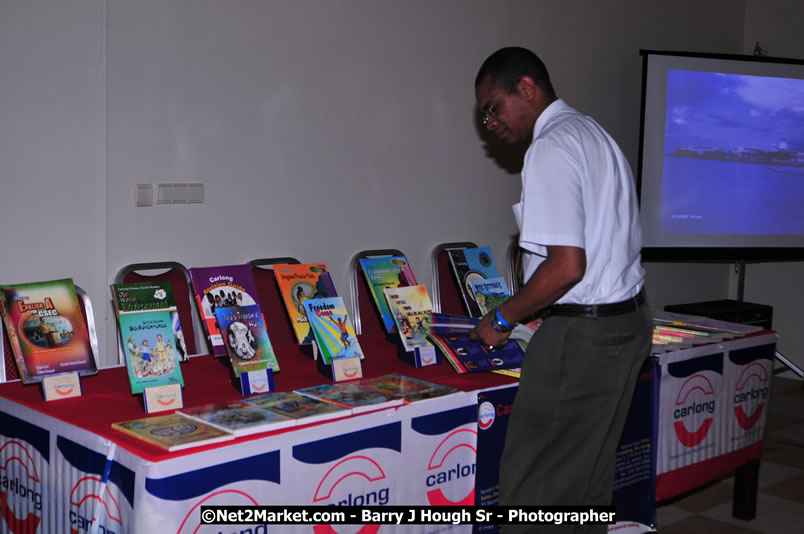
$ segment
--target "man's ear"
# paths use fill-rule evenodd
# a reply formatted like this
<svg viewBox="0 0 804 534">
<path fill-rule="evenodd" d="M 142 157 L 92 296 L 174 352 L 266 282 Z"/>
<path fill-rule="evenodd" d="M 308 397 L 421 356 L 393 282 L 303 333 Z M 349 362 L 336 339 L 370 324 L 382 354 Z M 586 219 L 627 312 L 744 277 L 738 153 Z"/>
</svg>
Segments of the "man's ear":
<svg viewBox="0 0 804 534">
<path fill-rule="evenodd" d="M 528 101 L 533 101 L 536 97 L 537 92 L 539 89 L 532 78 L 526 75 L 521 77 L 517 84 L 517 90 L 524 99 Z"/>
</svg>

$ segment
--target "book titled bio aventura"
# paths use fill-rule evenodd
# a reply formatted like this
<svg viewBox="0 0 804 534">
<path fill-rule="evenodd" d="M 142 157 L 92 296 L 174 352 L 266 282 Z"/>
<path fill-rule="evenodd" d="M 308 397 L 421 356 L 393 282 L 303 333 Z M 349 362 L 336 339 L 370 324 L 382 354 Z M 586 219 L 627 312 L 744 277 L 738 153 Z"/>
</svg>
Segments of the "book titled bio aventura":
<svg viewBox="0 0 804 534">
<path fill-rule="evenodd" d="M 226 356 L 227 352 L 223 337 L 218 326 L 215 310 L 222 307 L 249 306 L 258 304 L 256 286 L 249 265 L 231 265 L 211 267 L 195 267 L 188 270 L 194 290 L 197 306 L 203 318 L 203 324 L 209 340 L 213 354 L 217 356 Z"/>
<path fill-rule="evenodd" d="M 86 322 L 82 314 L 72 278 L 50 281 L 0 286 L 0 309 L 6 328 L 13 356 L 23 383 L 39 382 L 49 375 L 71 372 L 77 372 L 81 375 L 97 373 L 97 363 L 93 354 Z"/>
<path fill-rule="evenodd" d="M 127 284 L 115 284 L 111 286 L 115 311 L 117 315 L 119 330 L 124 351 L 131 390 L 133 394 L 142 393 L 146 388 L 174 384 L 184 385 L 179 363 L 179 353 L 186 354 L 178 318 L 172 296 L 172 285 L 168 282 L 142 282 Z"/>
</svg>

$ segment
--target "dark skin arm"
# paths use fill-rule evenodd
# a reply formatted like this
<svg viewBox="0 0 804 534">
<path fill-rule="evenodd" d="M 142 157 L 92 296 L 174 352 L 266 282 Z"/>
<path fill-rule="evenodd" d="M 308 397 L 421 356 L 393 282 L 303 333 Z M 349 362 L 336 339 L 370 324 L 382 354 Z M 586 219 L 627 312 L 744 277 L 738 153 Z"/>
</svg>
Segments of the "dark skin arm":
<svg viewBox="0 0 804 534">
<path fill-rule="evenodd" d="M 547 246 L 547 256 L 523 287 L 514 295 L 503 303 L 499 309 L 504 320 L 510 324 L 518 322 L 553 304 L 582 279 L 586 268 L 585 250 L 577 247 L 561 246 Z M 495 310 L 491 310 L 476 326 L 469 334 L 470 339 L 479 340 L 486 346 L 499 347 L 505 345 L 510 334 L 497 332 L 493 329 L 491 319 Z"/>
</svg>

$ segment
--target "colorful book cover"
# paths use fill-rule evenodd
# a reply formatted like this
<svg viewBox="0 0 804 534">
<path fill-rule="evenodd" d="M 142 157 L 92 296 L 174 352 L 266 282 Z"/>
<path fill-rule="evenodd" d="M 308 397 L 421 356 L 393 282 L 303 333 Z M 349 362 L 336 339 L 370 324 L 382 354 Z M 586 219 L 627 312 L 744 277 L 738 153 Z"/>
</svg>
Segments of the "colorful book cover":
<svg viewBox="0 0 804 534">
<path fill-rule="evenodd" d="M 217 307 L 215 313 L 235 377 L 240 377 L 241 373 L 271 368 L 274 373 L 279 372 L 279 366 L 267 333 L 262 314 L 258 305 L 249 306 Z"/>
<path fill-rule="evenodd" d="M 157 416 L 111 424 L 113 428 L 169 451 L 174 451 L 219 442 L 231 440 L 235 438 L 233 434 L 202 422 L 185 417 L 178 413 Z"/>
<path fill-rule="evenodd" d="M 316 339 L 310 327 L 304 307 L 304 300 L 319 298 L 328 298 L 337 296 L 330 277 L 324 275 L 328 271 L 326 263 L 317 263 L 315 264 L 283 264 L 274 266 L 274 271 L 278 286 L 286 306 L 298 343 L 304 345 L 312 343 Z"/>
<path fill-rule="evenodd" d="M 388 393 L 398 398 L 402 398 L 407 403 L 438 397 L 460 391 L 456 388 L 443 385 L 394 373 L 374 378 L 363 379 L 359 382 L 361 386 Z"/>
<path fill-rule="evenodd" d="M 429 344 L 426 338 L 432 311 L 432 305 L 426 287 L 421 285 L 407 287 L 391 288 L 385 288 L 384 293 L 404 347 L 406 351 L 412 351 L 418 346 L 424 346 Z"/>
<path fill-rule="evenodd" d="M 72 279 L 63 279 L 51 281 L 0 286 L 0 307 L 19 374 L 23 383 L 39 382 L 49 375 L 70 372 L 77 372 L 82 375 L 91 374 L 97 372 L 97 363 L 93 354 L 86 322 L 83 316 Z"/>
<path fill-rule="evenodd" d="M 391 256 L 393 257 L 361 258 L 360 263 L 368 285 L 387 332 L 391 332 L 395 325 L 393 317 L 384 296 L 384 288 L 391 288 L 413 286 L 417 284 L 411 268 L 405 256 Z"/>
<path fill-rule="evenodd" d="M 524 350 L 515 340 L 511 340 L 503 347 L 490 351 L 478 341 L 468 339 L 468 331 L 439 334 L 431 331 L 427 337 L 442 353 L 458 373 L 462 373 L 502 369 L 508 369 L 520 367 L 524 356 Z"/>
<path fill-rule="evenodd" d="M 178 412 L 187 417 L 207 423 L 220 429 L 230 432 L 236 436 L 243 436 L 261 432 L 273 431 L 295 425 L 297 420 L 273 412 L 267 411 L 243 402 L 231 402 L 207 404 L 201 406 L 181 409 Z"/>
<path fill-rule="evenodd" d="M 349 415 L 350 411 L 346 407 L 336 405 L 293 392 L 273 392 L 242 400 L 247 404 L 297 420 L 299 424 L 307 424 Z"/>
<path fill-rule="evenodd" d="M 194 290 L 197 305 L 214 356 L 223 356 L 227 354 L 223 338 L 218 327 L 215 310 L 220 307 L 247 306 L 258 305 L 258 296 L 250 265 L 232 265 L 226 266 L 192 268 L 188 270 Z"/>
<path fill-rule="evenodd" d="M 363 358 L 364 357 L 353 326 L 341 296 L 331 298 L 318 298 L 306 300 L 303 303 L 310 325 L 314 334 L 321 356 L 325 364 L 331 364 L 333 359 L 355 357 Z"/>
<path fill-rule="evenodd" d="M 392 394 L 360 386 L 359 383 L 337 383 L 333 384 L 324 384 L 301 389 L 294 392 L 350 409 L 354 414 L 372 410 L 400 405 L 404 403 L 403 399 L 395 397 Z"/>
<path fill-rule="evenodd" d="M 448 251 L 451 264 L 459 286 L 468 314 L 473 317 L 481 317 L 483 314 L 474 299 L 470 284 L 474 280 L 480 280 L 499 277 L 500 275 L 490 248 L 485 246 L 476 248 L 454 249 Z"/>
<path fill-rule="evenodd" d="M 507 284 L 504 278 L 500 277 L 493 277 L 493 278 L 470 280 L 469 282 L 472 296 L 478 307 L 482 316 L 495 309 L 503 303 L 506 299 L 510 297 L 510 292 Z"/>
<path fill-rule="evenodd" d="M 173 294 L 172 284 L 168 281 L 154 281 L 150 282 L 139 282 L 124 284 L 115 284 L 111 286 L 114 308 L 117 314 L 124 313 L 132 313 L 150 311 L 168 311 L 171 315 L 171 321 L 173 329 L 174 345 L 179 360 L 186 360 L 188 356 L 183 334 L 180 323 L 178 311 Z"/>
<path fill-rule="evenodd" d="M 124 348 L 129 379 L 132 394 L 142 393 L 146 388 L 174 384 L 184 385 L 173 335 L 171 312 L 158 310 L 137 312 L 119 313 L 118 318 L 120 333 Z"/>
</svg>

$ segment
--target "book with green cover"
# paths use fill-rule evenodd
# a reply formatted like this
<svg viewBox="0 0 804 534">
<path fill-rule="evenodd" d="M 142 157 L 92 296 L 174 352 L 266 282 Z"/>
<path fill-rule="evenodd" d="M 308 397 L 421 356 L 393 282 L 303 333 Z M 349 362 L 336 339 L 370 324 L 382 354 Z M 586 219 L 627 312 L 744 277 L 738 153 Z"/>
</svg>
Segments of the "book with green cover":
<svg viewBox="0 0 804 534">
<path fill-rule="evenodd" d="M 110 426 L 115 429 L 169 451 L 173 451 L 235 439 L 234 434 L 217 428 L 209 424 L 185 417 L 179 413 L 157 416 L 115 423 Z"/>
<path fill-rule="evenodd" d="M 69 372 L 77 372 L 82 375 L 91 374 L 97 372 L 97 363 L 93 354 L 86 322 L 82 314 L 72 278 L 50 281 L 0 286 L 0 308 L 13 354 L 22 383 L 41 382 L 46 376 Z"/>
<path fill-rule="evenodd" d="M 510 293 L 507 283 L 503 277 L 492 277 L 492 278 L 472 280 L 469 282 L 473 297 L 480 311 L 480 315 L 482 316 L 499 306 L 510 297 Z"/>
<path fill-rule="evenodd" d="M 176 341 L 175 330 L 180 328 L 172 299 L 172 289 L 169 282 L 145 282 L 129 284 L 115 284 L 111 286 L 120 335 L 125 355 L 131 390 L 133 394 L 140 394 L 147 388 L 175 384 L 183 385 L 183 379 L 179 365 L 180 343 Z"/>
</svg>

